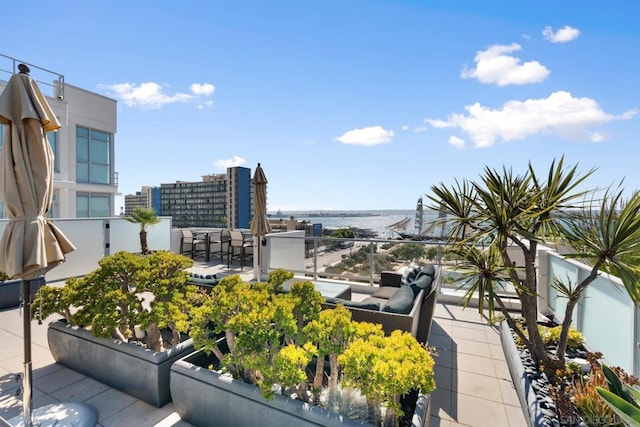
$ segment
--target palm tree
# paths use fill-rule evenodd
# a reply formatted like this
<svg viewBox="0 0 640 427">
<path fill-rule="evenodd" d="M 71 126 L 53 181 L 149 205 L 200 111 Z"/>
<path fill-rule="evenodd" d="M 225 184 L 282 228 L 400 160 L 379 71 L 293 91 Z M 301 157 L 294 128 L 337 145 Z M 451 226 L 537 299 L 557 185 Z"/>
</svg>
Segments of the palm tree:
<svg viewBox="0 0 640 427">
<path fill-rule="evenodd" d="M 140 225 L 140 242 L 142 254 L 147 254 L 149 250 L 147 242 L 147 226 L 156 224 L 160 222 L 154 209 L 136 207 L 131 215 L 126 215 L 124 219 L 132 223 L 136 223 Z"/>
<path fill-rule="evenodd" d="M 431 187 L 433 195 L 427 195 L 433 204 L 432 209 L 445 209 L 449 226 L 449 240 L 455 251 L 463 260 L 461 268 L 471 287 L 466 295 L 467 304 L 475 293 L 479 294 L 479 309 L 481 314 L 486 307 L 491 318 L 496 307 L 501 311 L 511 328 L 517 333 L 536 361 L 550 368 L 564 366 L 564 353 L 573 310 L 587 286 L 594 281 L 602 270 L 617 274 L 622 280 L 628 293 L 636 304 L 640 303 L 639 270 L 632 266 L 640 264 L 640 196 L 635 193 L 621 212 L 614 209 L 621 199 L 622 189 L 615 193 L 607 190 L 595 208 L 584 209 L 585 200 L 593 204 L 598 190 L 578 190 L 595 170 L 582 175 L 577 172 L 577 166 L 566 169 L 563 158 L 552 162 L 544 182 L 529 163 L 527 172 L 519 176 L 506 167 L 500 171 L 486 167 L 479 181 L 457 181 L 451 188 L 442 183 Z M 556 279 L 553 286 L 569 298 L 563 322 L 559 345 L 555 356 L 550 356 L 537 328 L 538 306 L 536 263 L 536 252 L 539 244 L 567 244 L 572 252 L 569 256 L 581 259 L 592 266 L 591 274 L 577 284 L 563 283 Z M 522 313 L 527 325 L 527 335 L 518 328 L 495 289 L 504 279 L 513 283 L 522 307 Z M 515 245 L 524 258 L 524 265 L 517 266 L 509 249 Z"/>
</svg>

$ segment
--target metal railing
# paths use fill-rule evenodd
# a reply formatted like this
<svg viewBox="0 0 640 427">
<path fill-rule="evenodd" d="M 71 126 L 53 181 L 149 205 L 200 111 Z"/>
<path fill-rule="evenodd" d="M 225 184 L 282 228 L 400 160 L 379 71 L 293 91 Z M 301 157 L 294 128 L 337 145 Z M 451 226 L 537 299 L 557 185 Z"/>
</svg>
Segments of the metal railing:
<svg viewBox="0 0 640 427">
<path fill-rule="evenodd" d="M 395 270 L 413 262 L 421 264 L 428 262 L 438 265 L 443 265 L 446 242 L 440 241 L 423 241 L 365 238 L 305 237 L 302 232 L 285 232 L 266 235 L 269 261 L 267 265 L 268 270 L 285 268 L 297 274 L 308 276 L 314 279 L 327 278 L 372 284 L 379 283 L 381 271 Z M 412 249 L 406 249 L 409 244 Z M 404 246 L 405 250 L 399 249 Z"/>
<path fill-rule="evenodd" d="M 18 73 L 18 64 L 24 64 L 30 67 L 30 76 L 40 85 L 48 86 L 52 91 L 47 95 L 58 98 L 60 100 L 64 100 L 64 88 L 65 82 L 64 75 L 44 68 L 28 62 L 2 54 L 0 54 L 0 73 L 8 75 L 7 80 L 14 74 Z"/>
</svg>

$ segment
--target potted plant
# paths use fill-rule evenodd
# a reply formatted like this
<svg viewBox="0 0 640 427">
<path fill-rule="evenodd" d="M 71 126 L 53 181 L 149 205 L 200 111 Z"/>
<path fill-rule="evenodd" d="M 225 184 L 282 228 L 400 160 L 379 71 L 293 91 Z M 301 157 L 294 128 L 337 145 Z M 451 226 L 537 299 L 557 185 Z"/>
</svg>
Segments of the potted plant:
<svg viewBox="0 0 640 427">
<path fill-rule="evenodd" d="M 267 283 L 243 283 L 239 276 L 230 276 L 221 280 L 201 306 L 195 308 L 192 336 L 196 345 L 202 349 L 174 363 L 171 369 L 171 390 L 176 410 L 184 420 L 202 426 L 213 418 L 223 425 L 234 426 L 256 425 L 267 426 L 292 425 L 379 425 L 386 419 L 395 425 L 401 418 L 410 422 L 416 406 L 424 411 L 419 418 L 428 423 L 428 395 L 435 387 L 433 376 L 433 360 L 428 349 L 420 344 L 409 334 L 398 331 L 385 337 L 380 325 L 352 322 L 349 310 L 340 305 L 336 309 L 320 310 L 323 299 L 310 282 L 293 283 L 290 293 L 278 293 L 279 285 L 293 275 L 279 269 L 271 273 Z M 411 394 L 415 398 L 411 405 L 401 405 L 401 396 Z M 365 415 L 365 419 L 352 419 L 355 414 Z M 360 403 L 360 409 L 353 409 L 354 400 Z"/>
<path fill-rule="evenodd" d="M 123 218 L 129 222 L 139 224 L 140 228 L 140 232 L 139 233 L 141 249 L 142 254 L 146 254 L 149 252 L 147 240 L 147 226 L 156 224 L 160 222 L 154 209 L 143 208 L 141 207 L 136 207 L 131 215 L 127 215 Z"/>
<path fill-rule="evenodd" d="M 188 284 L 190 274 L 185 270 L 194 262 L 186 257 L 165 251 L 159 251 L 147 256 L 121 251 L 100 260 L 98 269 L 81 278 L 70 278 L 64 287 L 45 286 L 40 289 L 33 304 L 33 316 L 41 319 L 57 313 L 62 319 L 50 323 L 48 329 L 49 346 L 55 361 L 159 407 L 170 401 L 168 381 L 170 364 L 193 350 L 193 342 L 185 334 L 189 329 L 189 305 L 195 299 L 188 297 L 197 290 Z M 136 329 L 145 333 L 136 338 Z"/>
<path fill-rule="evenodd" d="M 634 193 L 626 203 L 622 203 L 623 190 L 584 190 L 585 181 L 594 171 L 579 174 L 576 166 L 565 168 L 563 157 L 558 162 L 554 161 L 545 175 L 539 175 L 530 163 L 524 174 L 517 174 L 505 167 L 501 170 L 486 168 L 480 179 L 476 181 L 462 180 L 450 186 L 442 183 L 432 187 L 432 208 L 445 213 L 449 242 L 462 261 L 457 270 L 464 272 L 463 278 L 469 285 L 466 296 L 468 302 L 478 293 L 480 314 L 486 309 L 492 318 L 495 310 L 500 310 L 509 328 L 503 328 L 503 337 L 511 338 L 511 330 L 517 335 L 529 353 L 535 366 L 548 375 L 551 382 L 562 378 L 566 371 L 565 358 L 573 312 L 587 288 L 603 271 L 620 277 L 628 294 L 636 304 L 640 304 L 640 272 L 637 268 L 640 256 L 637 246 L 640 239 L 640 222 L 637 214 L 640 209 L 640 193 Z M 538 246 L 543 243 L 565 246 L 565 257 L 577 259 L 590 265 L 591 271 L 575 283 L 563 278 L 551 279 L 550 286 L 567 299 L 565 313 L 558 313 L 561 322 L 557 345 L 553 350 L 546 344 L 538 328 L 538 296 L 537 254 Z M 522 310 L 526 328 L 518 328 L 500 292 L 500 283 L 506 280 L 514 285 Z M 600 201 L 592 205 L 585 204 L 585 200 Z M 517 257 L 523 260 L 519 265 L 516 261 Z"/>
</svg>

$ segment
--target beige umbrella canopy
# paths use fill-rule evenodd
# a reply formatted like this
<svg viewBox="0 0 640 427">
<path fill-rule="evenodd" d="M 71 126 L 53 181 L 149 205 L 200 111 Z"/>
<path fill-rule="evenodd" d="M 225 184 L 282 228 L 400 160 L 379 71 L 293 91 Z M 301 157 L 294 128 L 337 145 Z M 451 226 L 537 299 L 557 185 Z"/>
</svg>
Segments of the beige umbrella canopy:
<svg viewBox="0 0 640 427">
<path fill-rule="evenodd" d="M 5 130 L 0 167 L 1 184 L 0 189 L 9 221 L 0 242 L 0 269 L 10 277 L 22 279 L 24 345 L 23 412 L 20 425 L 32 426 L 32 383 L 31 338 L 30 331 L 31 279 L 41 275 L 65 260 L 65 254 L 76 249 L 73 245 L 56 226 L 45 217 L 51 205 L 53 188 L 53 154 L 45 133 L 61 128 L 59 122 L 33 79 L 28 74 L 30 69 L 22 63 L 18 67 L 20 73 L 13 75 L 0 96 L 0 123 L 5 125 Z M 48 425 L 95 425 L 95 410 L 77 404 L 61 405 L 53 410 L 51 405 L 39 409 L 35 425 L 40 425 L 43 418 L 49 420 Z M 51 420 L 63 422 L 60 424 L 51 424 Z M 17 425 L 11 421 L 8 425 Z"/>
<path fill-rule="evenodd" d="M 267 210 L 266 201 L 266 186 L 268 181 L 259 162 L 252 179 L 254 195 L 253 206 L 253 217 L 250 228 L 251 232 L 254 237 L 254 263 L 257 256 L 257 263 L 254 267 L 254 276 L 260 281 L 261 275 L 260 237 L 261 237 L 272 231 L 266 214 Z"/>
<path fill-rule="evenodd" d="M 56 226 L 45 217 L 51 205 L 53 186 L 53 154 L 45 133 L 61 128 L 59 122 L 35 82 L 28 74 L 28 68 L 22 65 L 21 73 L 13 75 L 0 96 L 0 123 L 5 124 L 5 136 L 2 151 L 2 180 L 1 191 L 6 211 L 10 221 L 5 230 L 0 243 L 0 271 L 4 271 L 9 277 L 30 279 L 43 274 L 65 260 L 65 254 L 76 249 L 73 245 Z"/>
</svg>

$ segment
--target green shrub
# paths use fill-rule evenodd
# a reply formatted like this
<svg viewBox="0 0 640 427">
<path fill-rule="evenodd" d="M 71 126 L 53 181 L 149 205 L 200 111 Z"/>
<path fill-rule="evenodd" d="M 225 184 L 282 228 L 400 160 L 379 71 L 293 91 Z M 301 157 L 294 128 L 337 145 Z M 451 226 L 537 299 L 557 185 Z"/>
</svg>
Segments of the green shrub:
<svg viewBox="0 0 640 427">
<path fill-rule="evenodd" d="M 135 325 L 145 330 L 147 347 L 155 351 L 164 351 L 165 345 L 160 329 L 168 328 L 172 333 L 171 346 L 178 344 L 181 338 L 179 333 L 187 332 L 190 326 L 190 314 L 191 294 L 197 292 L 196 287 L 188 285 L 190 276 L 186 269 L 194 264 L 190 258 L 165 251 L 159 251 L 147 256 L 121 251 L 99 260 L 99 267 L 82 278 L 70 278 L 64 287 L 43 286 L 35 295 L 32 317 L 42 319 L 54 314 L 62 315 L 68 323 L 82 327 L 89 327 L 93 335 L 99 337 L 114 337 L 126 342 L 133 338 Z"/>
</svg>

